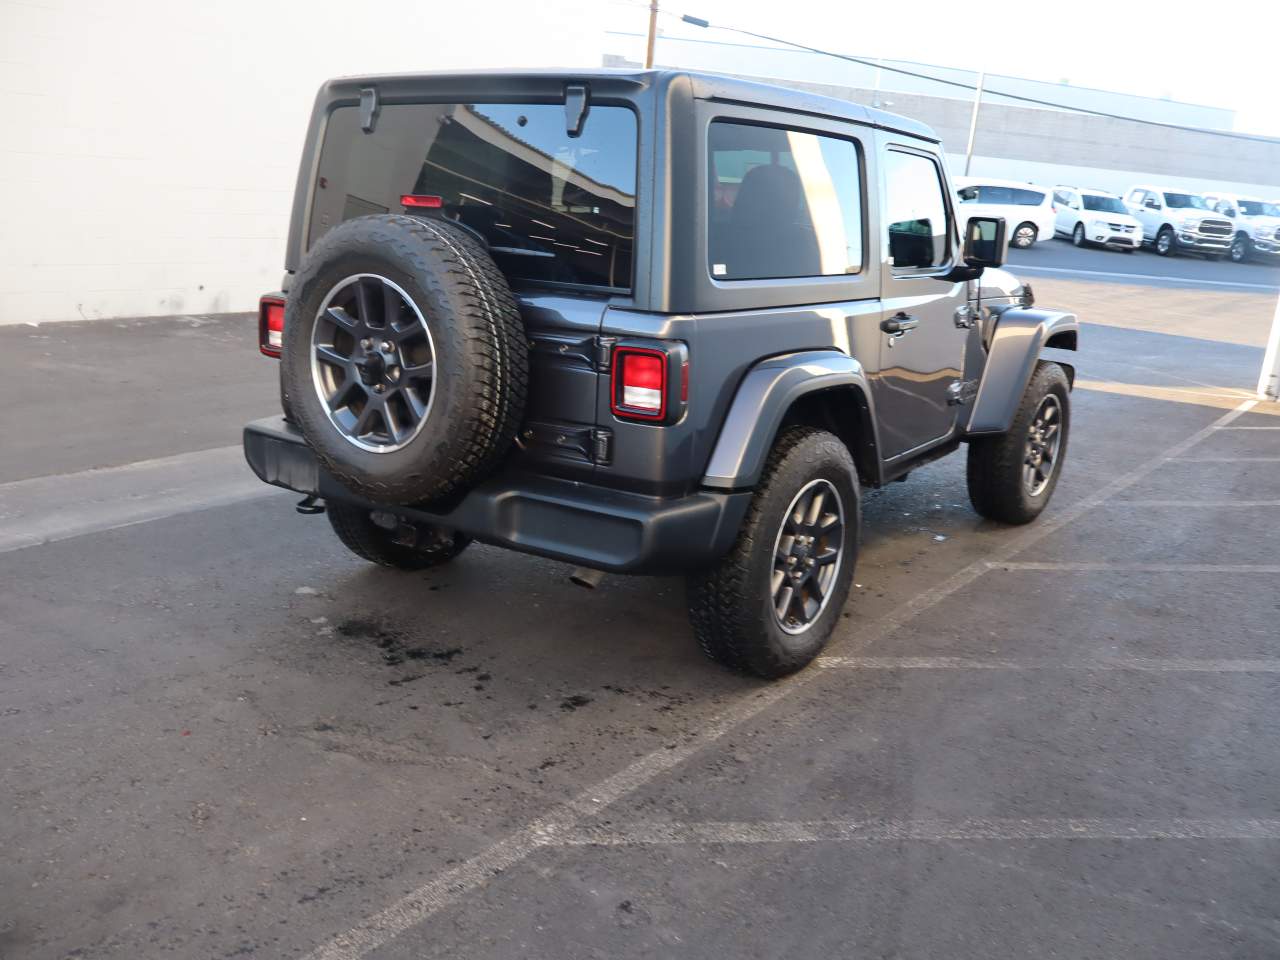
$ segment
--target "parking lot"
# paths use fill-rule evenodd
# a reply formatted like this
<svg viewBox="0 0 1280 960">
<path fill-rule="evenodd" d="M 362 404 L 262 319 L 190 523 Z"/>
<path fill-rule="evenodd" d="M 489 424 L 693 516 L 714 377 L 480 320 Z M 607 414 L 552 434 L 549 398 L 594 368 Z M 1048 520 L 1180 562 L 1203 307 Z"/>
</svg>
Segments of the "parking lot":
<svg viewBox="0 0 1280 960">
<path fill-rule="evenodd" d="M 0 716 L 4 717 L 0 957 L 132 957 L 708 957 L 1274 957 L 1280 954 L 1280 740 L 1280 594 L 1280 406 L 1252 399 L 1275 293 L 1244 288 L 1028 274 L 1042 303 L 1078 311 L 1082 328 L 1070 453 L 1054 503 L 1036 524 L 1015 530 L 980 521 L 966 503 L 963 459 L 954 456 L 868 497 L 855 591 L 834 644 L 817 666 L 775 685 L 733 676 L 700 658 L 686 624 L 679 580 L 609 578 L 593 593 L 569 584 L 565 565 L 479 546 L 448 567 L 419 574 L 373 569 L 348 555 L 321 519 L 295 515 L 289 495 L 259 485 L 240 459 L 239 425 L 275 411 L 274 367 L 256 354 L 249 318 L 193 318 L 0 328 L 0 450 Z M 1093 252 L 1123 273 L 1166 260 Z M 1273 268 L 1204 264 L 1275 286 Z"/>
</svg>

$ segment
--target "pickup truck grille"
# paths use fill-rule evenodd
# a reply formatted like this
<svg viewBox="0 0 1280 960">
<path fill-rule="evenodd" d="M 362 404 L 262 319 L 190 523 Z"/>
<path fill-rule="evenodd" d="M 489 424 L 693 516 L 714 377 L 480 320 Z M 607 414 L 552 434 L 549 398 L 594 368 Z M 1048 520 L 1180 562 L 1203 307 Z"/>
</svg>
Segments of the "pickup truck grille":
<svg viewBox="0 0 1280 960">
<path fill-rule="evenodd" d="M 1206 219 L 1201 222 L 1200 227 L 1200 232 L 1207 236 L 1227 237 L 1231 235 L 1232 231 L 1232 227 L 1229 221 L 1223 220 Z"/>
</svg>

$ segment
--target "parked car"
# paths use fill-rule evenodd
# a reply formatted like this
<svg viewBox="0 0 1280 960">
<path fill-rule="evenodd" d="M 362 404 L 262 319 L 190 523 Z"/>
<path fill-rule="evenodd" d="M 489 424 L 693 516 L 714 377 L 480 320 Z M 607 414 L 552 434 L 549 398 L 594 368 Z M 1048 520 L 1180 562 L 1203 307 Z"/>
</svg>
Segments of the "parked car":
<svg viewBox="0 0 1280 960">
<path fill-rule="evenodd" d="M 245 456 L 261 480 L 303 493 L 302 512 L 325 512 L 337 536 L 354 554 L 382 565 L 418 570 L 451 561 L 475 539 L 601 571 L 685 575 L 692 629 L 705 654 L 731 667 L 774 678 L 802 668 L 821 650 L 840 618 L 857 562 L 862 495 L 968 444 L 968 496 L 982 516 L 1027 524 L 1044 510 L 1060 477 L 1068 440 L 1072 366 L 1042 356 L 1042 348 L 1075 349 L 1079 328 L 1074 315 L 1031 307 L 1031 291 L 1002 269 L 1005 222 L 978 216 L 960 232 L 940 140 L 926 125 L 849 102 L 712 75 L 648 70 L 404 75 L 335 80 L 320 89 L 306 138 L 286 251 L 284 290 L 261 300 L 260 349 L 280 359 L 283 415 L 246 426 Z M 494 577 L 493 602 L 512 602 Z M 395 582 L 421 592 L 420 579 Z"/>
<path fill-rule="evenodd" d="M 1221 259 L 1228 254 L 1234 232 L 1231 221 L 1215 212 L 1202 195 L 1158 186 L 1134 186 L 1125 195 L 1125 202 L 1129 211 L 1142 225 L 1145 243 L 1152 245 L 1159 255 L 1168 256 L 1177 252 L 1195 252 L 1212 259 Z"/>
<path fill-rule="evenodd" d="M 1011 246 L 1023 249 L 1031 247 L 1035 242 L 1052 238 L 1054 229 L 1054 215 L 1049 191 L 1031 183 L 972 177 L 956 177 L 955 182 L 963 216 L 1003 217 L 1009 226 L 1009 242 Z"/>
<path fill-rule="evenodd" d="M 1218 212 L 1229 218 L 1234 223 L 1234 233 L 1230 249 L 1230 258 L 1236 262 L 1243 262 L 1255 257 L 1273 258 L 1280 254 L 1280 207 L 1257 198 L 1217 192 L 1205 194 L 1206 201 Z"/>
<path fill-rule="evenodd" d="M 1131 215 L 1119 196 L 1097 190 L 1058 185 L 1053 191 L 1056 235 L 1070 238 L 1076 247 L 1096 244 L 1122 250 L 1128 254 L 1140 247 L 1143 241 L 1142 224 Z"/>
</svg>

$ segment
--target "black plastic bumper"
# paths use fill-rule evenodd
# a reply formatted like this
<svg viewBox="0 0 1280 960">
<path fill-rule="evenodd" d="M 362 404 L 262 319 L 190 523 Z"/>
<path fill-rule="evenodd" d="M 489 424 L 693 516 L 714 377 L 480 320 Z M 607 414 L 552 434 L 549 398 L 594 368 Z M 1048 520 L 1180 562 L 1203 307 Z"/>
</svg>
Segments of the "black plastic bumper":
<svg viewBox="0 0 1280 960">
<path fill-rule="evenodd" d="M 498 475 L 477 486 L 458 502 L 438 511 L 418 506 L 381 507 L 406 518 L 458 530 L 487 543 L 613 572 L 663 574 L 698 568 L 714 561 L 731 548 L 751 497 L 750 492 L 728 493 L 701 491 L 684 497 L 663 499 L 627 493 L 595 485 L 542 476 Z M 244 431 L 244 452 L 249 465 L 264 482 L 325 499 L 375 506 L 345 488 L 323 468 L 299 431 L 280 416 L 248 423 Z"/>
</svg>

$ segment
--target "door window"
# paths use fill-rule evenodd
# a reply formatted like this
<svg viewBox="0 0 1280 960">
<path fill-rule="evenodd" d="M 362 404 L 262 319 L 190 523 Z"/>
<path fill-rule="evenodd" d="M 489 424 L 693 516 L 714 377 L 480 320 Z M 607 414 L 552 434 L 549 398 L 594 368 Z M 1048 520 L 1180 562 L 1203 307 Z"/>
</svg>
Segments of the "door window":
<svg viewBox="0 0 1280 960">
<path fill-rule="evenodd" d="M 886 220 L 888 224 L 888 246 L 891 262 L 895 270 L 924 269 L 940 266 L 948 260 L 950 231 L 941 170 L 933 160 L 921 155 L 890 150 L 885 156 L 886 180 Z"/>
<path fill-rule="evenodd" d="M 854 274 L 860 272 L 863 264 L 861 180 L 858 147 L 853 141 L 786 129 L 715 120 L 709 127 L 709 185 L 708 246 L 709 268 L 713 278 L 726 280 L 807 277 Z"/>
</svg>

